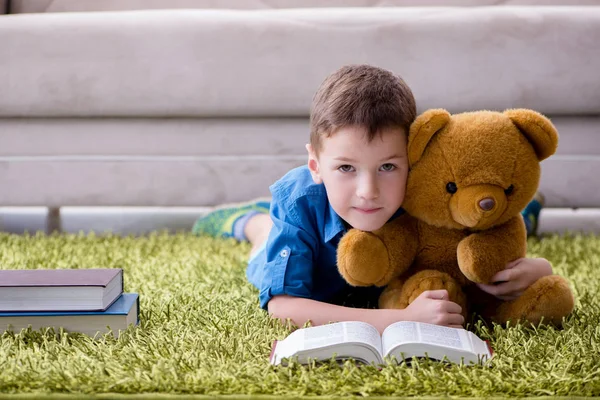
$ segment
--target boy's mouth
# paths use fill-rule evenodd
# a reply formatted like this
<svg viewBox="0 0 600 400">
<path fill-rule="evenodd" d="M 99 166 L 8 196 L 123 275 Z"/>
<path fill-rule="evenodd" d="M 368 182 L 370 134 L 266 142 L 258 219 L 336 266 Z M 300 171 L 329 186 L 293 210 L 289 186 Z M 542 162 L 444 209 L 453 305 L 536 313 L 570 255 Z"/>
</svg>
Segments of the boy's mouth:
<svg viewBox="0 0 600 400">
<path fill-rule="evenodd" d="M 373 208 L 368 208 L 354 207 L 358 212 L 366 214 L 371 214 L 376 212 L 382 209 L 381 207 Z"/>
</svg>

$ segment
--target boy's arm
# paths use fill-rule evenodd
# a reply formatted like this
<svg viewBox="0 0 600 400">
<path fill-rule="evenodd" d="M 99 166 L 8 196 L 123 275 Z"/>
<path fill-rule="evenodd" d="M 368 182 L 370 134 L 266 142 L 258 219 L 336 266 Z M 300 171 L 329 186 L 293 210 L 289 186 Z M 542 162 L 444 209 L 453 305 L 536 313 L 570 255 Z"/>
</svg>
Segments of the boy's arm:
<svg viewBox="0 0 600 400">
<path fill-rule="evenodd" d="M 314 261 L 319 243 L 319 239 L 315 227 L 314 215 L 309 197 L 305 196 L 294 198 L 281 192 L 275 188 L 271 188 L 273 196 L 271 203 L 270 216 L 272 224 L 264 249 L 264 258 L 259 261 L 260 265 L 255 266 L 256 271 L 249 275 L 261 279 L 250 280 L 259 290 L 260 306 L 265 309 L 273 296 L 287 295 L 304 298 L 313 296 Z"/>
<path fill-rule="evenodd" d="M 458 305 L 447 300 L 449 295 L 445 290 L 425 291 L 406 309 L 369 309 L 345 307 L 322 302 L 310 299 L 283 295 L 273 297 L 268 304 L 268 311 L 273 317 L 285 321 L 289 319 L 297 326 L 302 326 L 309 320 L 313 326 L 326 324 L 330 322 L 353 321 L 361 321 L 371 324 L 381 333 L 392 323 L 400 321 L 416 321 L 454 327 L 461 327 L 465 320 L 460 313 L 462 309 Z"/>
</svg>

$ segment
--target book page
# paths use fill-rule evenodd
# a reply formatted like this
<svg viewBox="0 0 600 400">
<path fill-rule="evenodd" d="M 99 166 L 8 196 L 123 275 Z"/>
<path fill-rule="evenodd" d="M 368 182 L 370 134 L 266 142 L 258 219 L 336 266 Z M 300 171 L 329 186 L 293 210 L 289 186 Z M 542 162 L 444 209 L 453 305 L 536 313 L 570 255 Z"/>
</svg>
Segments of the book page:
<svg viewBox="0 0 600 400">
<path fill-rule="evenodd" d="M 332 346 L 347 343 L 363 343 L 375 349 L 381 355 L 381 338 L 376 328 L 369 324 L 356 321 L 342 322 L 306 328 L 298 329 L 277 344 L 277 353 L 281 356 L 290 356 L 301 351 L 309 350 Z"/>
<path fill-rule="evenodd" d="M 472 352 L 471 340 L 464 329 L 460 329 L 445 327 L 431 324 L 403 321 L 391 325 L 384 331 L 382 339 L 383 354 L 388 354 L 390 350 L 400 345 L 410 343 L 420 343 L 445 347 Z"/>
</svg>

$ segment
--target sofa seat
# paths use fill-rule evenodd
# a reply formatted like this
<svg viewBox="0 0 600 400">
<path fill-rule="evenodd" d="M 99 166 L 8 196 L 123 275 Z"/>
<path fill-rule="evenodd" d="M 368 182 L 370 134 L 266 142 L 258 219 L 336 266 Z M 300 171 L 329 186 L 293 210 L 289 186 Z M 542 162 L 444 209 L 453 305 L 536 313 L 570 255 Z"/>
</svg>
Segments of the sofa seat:
<svg viewBox="0 0 600 400">
<path fill-rule="evenodd" d="M 401 74 L 415 93 L 419 110 L 443 107 L 454 113 L 481 109 L 532 108 L 550 116 L 561 134 L 558 154 L 543 162 L 541 187 L 549 207 L 571 210 L 575 208 L 600 209 L 600 193 L 596 171 L 600 170 L 600 56 L 596 38 L 600 37 L 600 6 L 514 6 L 497 7 L 368 7 L 231 10 L 209 9 L 26 13 L 0 16 L 0 169 L 0 186 L 0 206 L 90 206 L 205 207 L 267 195 L 269 185 L 289 169 L 305 162 L 304 144 L 308 139 L 308 113 L 313 93 L 325 76 L 345 63 L 372 63 Z M 76 4 L 58 0 L 47 4 Z M 10 10 L 20 4 L 12 0 Z"/>
</svg>

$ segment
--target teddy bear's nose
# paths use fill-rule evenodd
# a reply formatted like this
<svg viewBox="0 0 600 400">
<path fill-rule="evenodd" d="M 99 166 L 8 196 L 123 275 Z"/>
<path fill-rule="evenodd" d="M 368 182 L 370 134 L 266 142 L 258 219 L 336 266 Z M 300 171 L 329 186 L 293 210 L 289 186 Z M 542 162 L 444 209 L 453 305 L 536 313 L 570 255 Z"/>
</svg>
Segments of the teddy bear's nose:
<svg viewBox="0 0 600 400">
<path fill-rule="evenodd" d="M 494 208 L 495 204 L 495 202 L 493 198 L 488 198 L 485 198 L 479 201 L 479 206 L 482 210 L 487 211 L 489 211 Z"/>
</svg>

